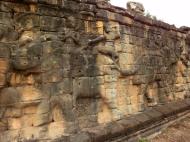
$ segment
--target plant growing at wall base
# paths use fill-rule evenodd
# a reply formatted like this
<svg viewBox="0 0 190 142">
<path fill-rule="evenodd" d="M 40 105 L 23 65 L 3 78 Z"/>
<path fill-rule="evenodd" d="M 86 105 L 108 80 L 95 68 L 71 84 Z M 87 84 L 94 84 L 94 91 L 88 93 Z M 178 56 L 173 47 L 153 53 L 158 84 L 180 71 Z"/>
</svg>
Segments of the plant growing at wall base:
<svg viewBox="0 0 190 142">
<path fill-rule="evenodd" d="M 139 141 L 137 142 L 150 142 L 148 140 L 143 138 L 144 139 L 139 139 Z"/>
</svg>

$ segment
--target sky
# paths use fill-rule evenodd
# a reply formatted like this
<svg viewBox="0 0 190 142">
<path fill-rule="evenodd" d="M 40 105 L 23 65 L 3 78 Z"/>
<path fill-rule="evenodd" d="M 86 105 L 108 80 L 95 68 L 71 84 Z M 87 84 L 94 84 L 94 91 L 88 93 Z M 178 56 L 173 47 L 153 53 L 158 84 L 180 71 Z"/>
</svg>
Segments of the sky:
<svg viewBox="0 0 190 142">
<path fill-rule="evenodd" d="M 186 26 L 190 27 L 190 0 L 111 0 L 112 5 L 114 5 L 126 8 L 126 5 L 127 1 L 134 1 L 139 2 L 143 4 L 147 14 L 148 11 L 151 15 L 158 17 L 156 18 L 158 19 L 168 23 L 172 25 L 176 25 L 176 27 L 185 26 Z"/>
</svg>

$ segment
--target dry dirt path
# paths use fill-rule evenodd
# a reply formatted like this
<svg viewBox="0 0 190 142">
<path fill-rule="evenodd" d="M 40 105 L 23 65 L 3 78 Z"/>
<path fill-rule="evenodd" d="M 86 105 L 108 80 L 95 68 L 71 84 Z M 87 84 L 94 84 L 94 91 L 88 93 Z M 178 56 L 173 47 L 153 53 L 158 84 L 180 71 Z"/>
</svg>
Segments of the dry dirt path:
<svg viewBox="0 0 190 142">
<path fill-rule="evenodd" d="M 163 131 L 163 133 L 157 136 L 153 139 L 148 141 L 149 142 L 190 142 L 190 114 L 189 116 L 166 129 L 166 130 Z"/>
</svg>

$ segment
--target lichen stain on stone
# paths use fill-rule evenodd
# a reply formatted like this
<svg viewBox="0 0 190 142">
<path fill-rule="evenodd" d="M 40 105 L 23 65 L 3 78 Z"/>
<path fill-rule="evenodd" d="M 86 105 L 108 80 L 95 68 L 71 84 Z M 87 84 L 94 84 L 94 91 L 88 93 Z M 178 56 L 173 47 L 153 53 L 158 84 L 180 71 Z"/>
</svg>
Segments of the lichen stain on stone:
<svg viewBox="0 0 190 142">
<path fill-rule="evenodd" d="M 65 141 L 77 141 L 85 142 L 89 140 L 89 136 L 82 132 L 85 130 L 90 130 L 92 127 L 101 130 L 99 127 L 114 123 L 122 119 L 144 111 L 155 106 L 185 99 L 190 97 L 189 60 L 189 53 L 190 40 L 189 29 L 184 27 L 179 29 L 166 23 L 148 18 L 143 15 L 144 9 L 142 5 L 135 3 L 128 5 L 129 9 L 124 9 L 113 6 L 105 1 L 97 1 L 89 0 L 85 1 L 73 0 L 64 0 L 60 1 L 46 0 L 13 1 L 5 0 L 0 1 L 0 95 L 0 141 L 5 142 L 36 140 L 45 140 L 49 141 L 62 139 Z"/>
</svg>

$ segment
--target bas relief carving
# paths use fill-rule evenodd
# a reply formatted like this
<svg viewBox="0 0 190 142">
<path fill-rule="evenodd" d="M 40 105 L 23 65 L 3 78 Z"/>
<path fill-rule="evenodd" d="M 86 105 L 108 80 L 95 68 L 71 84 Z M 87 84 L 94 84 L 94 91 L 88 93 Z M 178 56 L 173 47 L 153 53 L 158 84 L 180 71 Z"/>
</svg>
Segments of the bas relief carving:
<svg viewBox="0 0 190 142">
<path fill-rule="evenodd" d="M 142 26 L 141 28 L 134 26 L 121 25 L 117 22 L 109 21 L 98 21 L 98 19 L 87 16 L 94 16 L 95 13 L 91 14 L 82 12 L 77 14 L 67 11 L 60 16 L 54 16 L 49 9 L 49 15 L 30 13 L 25 14 L 21 13 L 12 13 L 12 17 L 8 17 L 8 21 L 12 23 L 10 27 L 5 24 L 0 24 L 0 129 L 1 132 L 14 131 L 16 137 L 22 135 L 20 139 L 56 138 L 63 135 L 66 136 L 77 133 L 80 129 L 96 126 L 100 124 L 121 119 L 135 113 L 140 112 L 149 107 L 179 99 L 183 99 L 187 94 L 189 86 L 183 85 L 188 83 L 188 72 L 189 60 L 188 51 L 189 45 L 185 39 L 170 35 L 170 31 L 165 31 L 160 29 L 159 34 L 155 31 Z M 80 14 L 83 14 L 89 18 L 88 21 L 83 20 Z M 11 141 L 8 136 L 6 141 Z"/>
<path fill-rule="evenodd" d="M 0 121 L 0 127 L 2 131 L 13 129 L 20 129 L 23 127 L 40 126 L 42 125 L 46 127 L 46 132 L 50 131 L 57 125 L 56 122 L 64 122 L 64 127 L 60 124 L 57 131 L 54 136 L 66 133 L 74 133 L 77 129 L 76 118 L 73 107 L 72 92 L 72 76 L 75 74 L 70 71 L 71 66 L 70 63 L 72 54 L 81 54 L 79 50 L 80 46 L 79 34 L 77 31 L 79 24 L 73 17 L 68 17 L 67 22 L 68 26 L 65 31 L 57 34 L 55 33 L 48 33 L 36 31 L 35 28 L 18 30 L 18 32 L 8 27 L 2 27 L 1 34 L 1 52 L 2 56 L 1 60 L 4 70 L 5 71 L 1 74 L 4 81 L 1 86 L 0 93 Z M 23 124 L 25 117 L 30 117 L 30 115 L 35 118 L 28 124 Z M 12 108 L 14 111 L 18 110 L 19 114 L 9 114 Z M 32 112 L 26 112 L 28 108 L 33 108 Z M 9 115 L 13 115 L 11 119 Z"/>
</svg>

